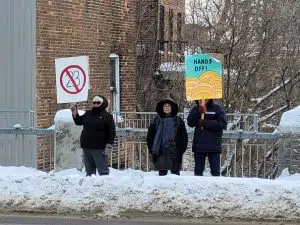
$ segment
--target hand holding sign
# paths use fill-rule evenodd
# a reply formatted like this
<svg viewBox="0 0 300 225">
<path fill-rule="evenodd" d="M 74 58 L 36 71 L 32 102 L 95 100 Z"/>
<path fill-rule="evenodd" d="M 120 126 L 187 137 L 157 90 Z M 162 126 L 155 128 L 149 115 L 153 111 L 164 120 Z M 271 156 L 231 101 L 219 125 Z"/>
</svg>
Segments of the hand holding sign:
<svg viewBox="0 0 300 225">
<path fill-rule="evenodd" d="M 207 110 L 206 106 L 207 105 L 203 104 L 203 101 L 201 105 L 200 103 L 198 109 L 201 114 L 205 113 Z"/>
<path fill-rule="evenodd" d="M 78 113 L 77 104 L 71 104 L 70 109 L 72 113 L 72 116 L 75 117 Z"/>
<path fill-rule="evenodd" d="M 198 106 L 199 110 L 200 114 L 201 112 L 201 120 L 199 121 L 199 125 L 201 128 L 202 131 L 203 129 L 203 123 L 205 114 L 207 111 L 206 105 L 205 104 L 205 100 L 202 100 L 202 104 L 199 103 L 199 108 Z"/>
</svg>

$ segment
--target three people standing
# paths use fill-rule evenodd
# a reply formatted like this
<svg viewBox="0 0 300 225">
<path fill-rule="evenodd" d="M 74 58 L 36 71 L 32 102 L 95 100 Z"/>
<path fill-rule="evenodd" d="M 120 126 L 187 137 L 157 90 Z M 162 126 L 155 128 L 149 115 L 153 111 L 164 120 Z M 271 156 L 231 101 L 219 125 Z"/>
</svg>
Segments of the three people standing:
<svg viewBox="0 0 300 225">
<path fill-rule="evenodd" d="M 165 99 L 157 103 L 156 109 L 157 115 L 149 126 L 147 136 L 147 144 L 150 151 L 155 169 L 159 171 L 159 175 L 163 176 L 168 174 L 168 169 L 173 174 L 180 175 L 182 163 L 182 158 L 187 148 L 188 140 L 188 136 L 184 121 L 178 115 L 178 104 L 171 99 Z M 87 175 L 96 174 L 96 168 L 99 175 L 109 175 L 109 170 L 105 153 L 106 144 L 113 145 L 116 134 L 115 125 L 112 115 L 106 111 L 108 103 L 105 97 L 98 95 L 93 98 L 93 107 L 80 116 L 77 109 L 76 105 L 71 105 L 72 116 L 76 125 L 83 127 L 80 139 L 80 144 L 83 151 L 83 159 Z M 202 176 L 205 168 L 205 161 L 207 156 L 209 162 L 212 176 L 220 176 L 220 161 L 223 130 L 226 129 L 227 124 L 225 111 L 221 105 L 217 104 L 212 99 L 206 101 L 205 105 L 200 105 L 198 100 L 192 107 L 187 118 L 188 126 L 195 128 L 192 149 L 194 155 L 195 163 L 194 174 L 197 176 Z M 201 118 L 201 114 L 204 114 L 204 119 Z"/>
</svg>

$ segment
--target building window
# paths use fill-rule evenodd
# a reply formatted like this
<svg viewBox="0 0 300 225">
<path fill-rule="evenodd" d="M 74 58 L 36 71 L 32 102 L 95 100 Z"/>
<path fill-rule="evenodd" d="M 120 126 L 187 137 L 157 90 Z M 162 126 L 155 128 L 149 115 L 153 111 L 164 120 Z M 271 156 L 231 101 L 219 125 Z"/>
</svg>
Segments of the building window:
<svg viewBox="0 0 300 225">
<path fill-rule="evenodd" d="M 139 43 L 137 43 L 136 46 L 136 52 L 137 56 L 145 56 L 146 54 L 146 48 L 145 44 Z"/>
<path fill-rule="evenodd" d="M 120 110 L 120 67 L 119 56 L 116 54 L 110 54 L 110 98 L 110 106 L 111 112 L 119 112 Z"/>
<path fill-rule="evenodd" d="M 172 52 L 173 50 L 173 42 L 172 44 L 173 40 L 173 21 L 174 13 L 172 9 L 170 9 L 169 12 L 169 51 Z"/>
<path fill-rule="evenodd" d="M 163 5 L 160 5 L 159 18 L 159 50 L 164 51 L 164 18 L 165 10 Z"/>
<path fill-rule="evenodd" d="M 177 15 L 177 43 L 178 53 L 181 53 L 182 45 L 182 15 L 183 14 L 179 13 Z"/>
</svg>

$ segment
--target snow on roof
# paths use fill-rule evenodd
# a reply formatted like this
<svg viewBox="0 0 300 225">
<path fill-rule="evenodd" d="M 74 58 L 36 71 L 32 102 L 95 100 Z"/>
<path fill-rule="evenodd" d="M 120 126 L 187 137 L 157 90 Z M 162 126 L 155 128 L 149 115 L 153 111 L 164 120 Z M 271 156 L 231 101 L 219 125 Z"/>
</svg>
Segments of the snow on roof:
<svg viewBox="0 0 300 225">
<path fill-rule="evenodd" d="M 167 63 L 162 63 L 160 66 L 160 71 L 165 72 L 172 72 L 176 71 L 177 72 L 181 72 L 185 71 L 184 64 L 182 63 L 166 62 Z"/>
</svg>

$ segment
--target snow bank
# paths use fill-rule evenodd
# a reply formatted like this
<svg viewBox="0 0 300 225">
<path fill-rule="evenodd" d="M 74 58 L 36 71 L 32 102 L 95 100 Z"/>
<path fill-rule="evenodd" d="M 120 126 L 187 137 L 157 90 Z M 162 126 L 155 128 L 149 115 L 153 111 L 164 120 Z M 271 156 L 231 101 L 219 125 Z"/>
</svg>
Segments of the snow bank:
<svg viewBox="0 0 300 225">
<path fill-rule="evenodd" d="M 280 121 L 279 128 L 280 133 L 300 133 L 300 106 L 297 107 L 284 113 L 283 114 Z"/>
<path fill-rule="evenodd" d="M 154 172 L 147 173 L 133 170 L 119 171 L 111 169 L 111 175 L 102 177 L 98 176 L 87 177 L 82 173 L 75 169 L 64 170 L 56 173 L 45 173 L 33 169 L 21 167 L 0 167 L 0 200 L 1 210 L 18 211 L 18 210 L 78 214 L 92 213 L 104 218 L 118 216 L 131 212 L 138 211 L 153 213 L 157 212 L 179 216 L 197 218 L 206 216 L 219 217 L 251 218 L 290 217 L 300 217 L 300 183 L 299 176 L 285 176 L 277 180 L 269 180 L 253 178 L 197 177 L 191 176 L 191 173 L 184 173 L 183 176 L 169 175 L 165 177 L 160 177 Z"/>
<path fill-rule="evenodd" d="M 292 174 L 292 176 L 289 172 L 288 168 L 285 168 L 282 172 L 280 176 L 277 178 L 280 180 L 289 180 L 300 181 L 300 173 Z"/>
<path fill-rule="evenodd" d="M 68 123 L 72 123 L 74 122 L 72 117 L 72 113 L 71 113 L 70 109 L 64 109 L 57 111 L 54 119 L 54 121 L 55 123 L 59 121 Z M 124 122 L 124 120 L 119 114 L 117 117 L 117 121 L 114 122 L 120 123 Z M 79 115 L 82 115 L 86 112 L 82 110 L 78 110 Z"/>
<path fill-rule="evenodd" d="M 55 123 L 59 121 L 66 122 L 74 123 L 72 122 L 74 122 L 72 116 L 71 110 L 69 109 L 65 109 L 57 111 L 56 115 L 55 116 L 54 121 Z M 78 110 L 79 115 L 83 115 L 85 112 L 86 111 L 80 110 Z"/>
</svg>

